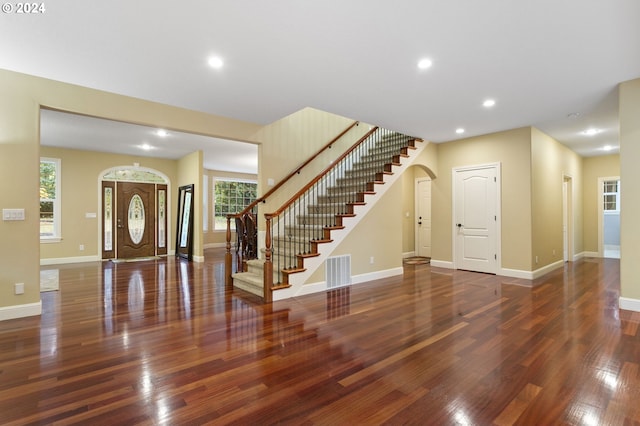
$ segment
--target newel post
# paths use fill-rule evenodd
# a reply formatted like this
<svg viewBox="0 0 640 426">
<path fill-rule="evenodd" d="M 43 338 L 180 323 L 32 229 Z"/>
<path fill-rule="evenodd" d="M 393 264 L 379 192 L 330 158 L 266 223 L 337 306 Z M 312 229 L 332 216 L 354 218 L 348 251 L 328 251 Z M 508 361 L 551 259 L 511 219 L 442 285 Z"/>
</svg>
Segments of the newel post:
<svg viewBox="0 0 640 426">
<path fill-rule="evenodd" d="M 232 273 L 232 265 L 231 242 L 231 230 L 230 226 L 231 222 L 231 218 L 227 216 L 226 244 L 225 263 L 225 287 L 230 290 L 233 286 Z"/>
<path fill-rule="evenodd" d="M 263 271 L 264 272 L 263 279 L 264 286 L 263 295 L 264 302 L 268 303 L 273 301 L 272 300 L 273 272 L 272 255 L 272 246 L 271 225 L 272 217 L 265 214 L 266 222 L 265 249 L 265 259 Z"/>
</svg>

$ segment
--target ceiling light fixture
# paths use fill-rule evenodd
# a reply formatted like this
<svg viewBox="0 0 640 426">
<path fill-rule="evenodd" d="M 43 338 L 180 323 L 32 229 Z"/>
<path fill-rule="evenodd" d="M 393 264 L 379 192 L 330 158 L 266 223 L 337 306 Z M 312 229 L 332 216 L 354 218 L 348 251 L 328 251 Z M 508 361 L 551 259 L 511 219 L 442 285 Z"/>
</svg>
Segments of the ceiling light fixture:
<svg viewBox="0 0 640 426">
<path fill-rule="evenodd" d="M 150 145 L 146 143 L 145 143 L 141 145 L 140 148 L 146 151 L 148 151 L 152 149 L 153 147 Z"/>
<path fill-rule="evenodd" d="M 217 69 L 221 69 L 223 66 L 224 65 L 224 61 L 219 57 L 216 56 L 209 58 L 208 63 L 212 68 Z"/>
<path fill-rule="evenodd" d="M 605 145 L 602 149 L 605 151 L 610 151 L 614 148 L 613 147 L 609 145 Z"/>
<path fill-rule="evenodd" d="M 458 128 L 454 131 L 458 134 L 463 134 L 465 131 L 465 129 L 463 128 Z"/>
<path fill-rule="evenodd" d="M 424 58 L 419 61 L 417 65 L 419 69 L 423 70 L 427 69 L 431 67 L 433 63 L 432 62 L 430 59 Z"/>
<path fill-rule="evenodd" d="M 491 99 L 488 99 L 483 102 L 483 106 L 487 108 L 493 107 L 495 104 L 496 103 L 495 100 Z"/>
<path fill-rule="evenodd" d="M 166 130 L 162 129 L 158 129 L 156 132 L 156 135 L 160 137 L 166 137 L 168 136 L 168 132 Z"/>
<path fill-rule="evenodd" d="M 593 136 L 601 132 L 601 130 L 596 128 L 590 128 L 583 131 L 581 133 L 587 136 Z"/>
</svg>

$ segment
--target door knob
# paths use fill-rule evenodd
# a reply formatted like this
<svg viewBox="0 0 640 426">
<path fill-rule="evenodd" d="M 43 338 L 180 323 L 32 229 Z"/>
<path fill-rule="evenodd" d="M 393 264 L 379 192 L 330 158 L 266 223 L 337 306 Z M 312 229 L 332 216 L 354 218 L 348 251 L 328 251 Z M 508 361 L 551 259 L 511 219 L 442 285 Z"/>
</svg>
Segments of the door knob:
<svg viewBox="0 0 640 426">
<path fill-rule="evenodd" d="M 459 228 L 463 227 L 463 225 L 459 223 L 455 226 L 457 226 Z"/>
</svg>

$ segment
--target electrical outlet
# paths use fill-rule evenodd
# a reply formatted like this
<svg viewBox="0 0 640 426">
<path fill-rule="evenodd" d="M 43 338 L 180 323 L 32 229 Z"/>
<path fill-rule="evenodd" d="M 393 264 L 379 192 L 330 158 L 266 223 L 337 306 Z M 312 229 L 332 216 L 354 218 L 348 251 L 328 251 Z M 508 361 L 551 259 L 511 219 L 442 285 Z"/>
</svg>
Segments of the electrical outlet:
<svg viewBox="0 0 640 426">
<path fill-rule="evenodd" d="M 24 294 L 24 283 L 15 283 L 14 286 L 14 290 L 16 295 L 19 295 Z"/>
<path fill-rule="evenodd" d="M 374 264 L 374 258 L 372 255 L 370 258 L 370 264 Z"/>
<path fill-rule="evenodd" d="M 535 263 L 538 264 L 538 256 L 535 256 Z"/>
<path fill-rule="evenodd" d="M 79 250 L 82 251 L 86 250 L 85 249 L 85 246 L 82 244 L 79 245 Z"/>
</svg>

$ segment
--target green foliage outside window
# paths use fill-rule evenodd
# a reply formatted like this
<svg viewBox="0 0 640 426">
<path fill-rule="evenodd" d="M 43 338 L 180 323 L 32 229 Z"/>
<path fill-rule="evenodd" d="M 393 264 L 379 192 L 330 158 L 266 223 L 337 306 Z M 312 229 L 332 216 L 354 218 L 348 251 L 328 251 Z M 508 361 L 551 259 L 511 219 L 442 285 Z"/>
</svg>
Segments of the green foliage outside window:
<svg viewBox="0 0 640 426">
<path fill-rule="evenodd" d="M 54 218 L 54 206 L 56 198 L 57 166 L 55 162 L 51 161 L 41 160 L 40 165 L 40 237 L 50 237 L 56 234 Z"/>
<path fill-rule="evenodd" d="M 215 207 L 215 222 L 214 229 L 226 229 L 227 220 L 226 218 L 228 214 L 236 214 L 243 210 L 257 198 L 257 184 L 252 182 L 231 181 L 217 180 L 215 183 L 214 195 L 215 199 L 214 203 Z M 235 224 L 232 220 L 231 227 L 235 230 Z"/>
</svg>

